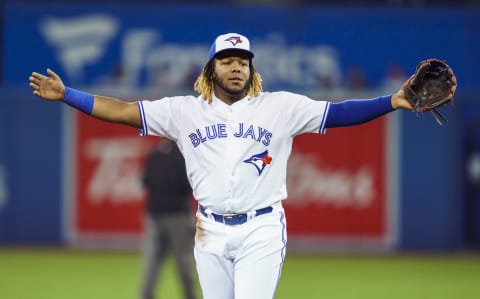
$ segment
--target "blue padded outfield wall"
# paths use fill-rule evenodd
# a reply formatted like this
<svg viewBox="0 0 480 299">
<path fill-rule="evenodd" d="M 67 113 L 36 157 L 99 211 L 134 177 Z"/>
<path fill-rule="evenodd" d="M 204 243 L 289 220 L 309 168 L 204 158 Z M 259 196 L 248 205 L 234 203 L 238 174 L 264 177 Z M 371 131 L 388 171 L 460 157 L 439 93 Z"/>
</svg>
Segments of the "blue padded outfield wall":
<svg viewBox="0 0 480 299">
<path fill-rule="evenodd" d="M 6 90 L 1 90 L 0 135 L 0 189 L 3 190 L 0 195 L 0 237 L 1 243 L 14 244 L 58 244 L 61 240 L 61 188 L 60 184 L 61 156 L 61 106 L 41 102 L 31 96 L 29 90 Z"/>
<path fill-rule="evenodd" d="M 263 76 L 265 90 L 286 89 L 316 97 L 328 96 L 341 97 L 353 94 L 386 94 L 394 90 L 384 82 L 392 67 L 402 68 L 404 75 L 412 73 L 419 61 L 432 57 L 444 59 L 455 69 L 460 84 L 455 108 L 441 108 L 450 120 L 446 126 L 439 127 L 429 115 L 420 116 L 404 111 L 398 113 L 398 127 L 392 130 L 398 143 L 398 209 L 398 250 L 448 250 L 478 245 L 472 215 L 480 216 L 480 209 L 476 212 L 475 198 L 467 206 L 465 197 L 474 198 L 479 194 L 465 190 L 465 144 L 480 116 L 478 99 L 473 96 L 480 86 L 480 78 L 474 73 L 480 65 L 480 11 L 445 9 L 412 10 L 371 8 L 365 9 L 349 9 L 314 7 L 283 8 L 279 7 L 139 5 L 54 5 L 8 4 L 4 10 L 3 75 L 4 81 L 0 96 L 0 194 L 0 243 L 27 244 L 61 244 L 65 241 L 63 236 L 62 159 L 63 138 L 61 105 L 41 102 L 30 94 L 27 81 L 31 71 L 44 72 L 48 66 L 60 74 L 66 84 L 91 91 L 108 91 L 110 95 L 170 95 L 191 92 L 192 79 L 206 61 L 211 41 L 220 33 L 239 32 L 250 37 L 256 54 L 255 65 Z"/>
</svg>

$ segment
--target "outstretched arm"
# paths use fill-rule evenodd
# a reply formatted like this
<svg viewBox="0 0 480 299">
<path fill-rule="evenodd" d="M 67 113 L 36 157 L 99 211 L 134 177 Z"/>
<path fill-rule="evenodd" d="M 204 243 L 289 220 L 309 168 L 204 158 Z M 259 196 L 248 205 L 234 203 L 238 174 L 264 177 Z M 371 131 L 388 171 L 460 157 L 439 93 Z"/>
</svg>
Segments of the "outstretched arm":
<svg viewBox="0 0 480 299">
<path fill-rule="evenodd" d="M 412 110 L 413 108 L 411 104 L 407 99 L 404 91 L 412 77 L 406 81 L 398 91 L 390 96 L 387 96 L 364 100 L 349 100 L 337 103 L 333 103 L 329 104 L 327 116 L 325 122 L 325 127 L 328 128 L 340 127 L 354 125 L 364 123 L 371 120 L 398 109 Z M 450 97 L 453 97 L 456 89 L 456 78 L 453 76 L 453 85 L 450 92 Z"/>
<path fill-rule="evenodd" d="M 76 108 L 94 117 L 104 121 L 123 124 L 137 128 L 141 128 L 141 123 L 140 114 L 136 103 L 128 103 L 114 98 L 95 95 L 95 96 L 66 87 L 59 76 L 51 70 L 47 69 L 48 77 L 39 73 L 33 72 L 29 78 L 30 86 L 33 90 L 33 94 L 49 101 L 63 101 L 71 106 Z"/>
</svg>

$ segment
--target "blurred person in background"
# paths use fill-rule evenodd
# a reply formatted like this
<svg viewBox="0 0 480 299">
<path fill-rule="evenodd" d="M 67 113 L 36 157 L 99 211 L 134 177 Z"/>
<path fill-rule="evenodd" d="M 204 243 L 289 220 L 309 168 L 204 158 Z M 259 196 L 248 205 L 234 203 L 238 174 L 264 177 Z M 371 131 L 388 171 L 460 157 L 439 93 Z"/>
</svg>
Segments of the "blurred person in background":
<svg viewBox="0 0 480 299">
<path fill-rule="evenodd" d="M 146 207 L 146 229 L 143 253 L 144 262 L 141 289 L 141 299 L 153 299 L 159 275 L 163 267 L 168 252 L 173 253 L 177 266 L 186 299 L 196 299 L 193 280 L 193 265 L 194 259 L 192 249 L 194 245 L 194 237 L 195 229 L 193 215 L 190 204 L 191 188 L 188 181 L 183 157 L 176 144 L 168 139 L 162 139 L 158 145 L 148 155 L 145 164 L 142 181 L 147 192 Z"/>
</svg>

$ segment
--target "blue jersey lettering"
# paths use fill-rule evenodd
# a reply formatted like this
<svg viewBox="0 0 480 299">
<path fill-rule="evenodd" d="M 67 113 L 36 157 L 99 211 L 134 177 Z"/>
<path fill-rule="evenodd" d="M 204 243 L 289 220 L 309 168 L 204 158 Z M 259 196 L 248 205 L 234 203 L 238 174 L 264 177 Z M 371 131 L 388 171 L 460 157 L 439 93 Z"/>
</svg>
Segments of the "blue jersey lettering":
<svg viewBox="0 0 480 299">
<path fill-rule="evenodd" d="M 188 135 L 191 141 L 193 146 L 196 147 L 202 143 L 206 142 L 207 140 L 211 140 L 219 138 L 228 138 L 227 128 L 226 124 L 214 124 L 212 125 L 206 126 L 202 129 L 196 129 L 195 132 Z M 233 136 L 239 138 L 251 139 L 266 146 L 268 146 L 272 137 L 272 133 L 266 129 L 260 127 L 256 127 L 253 125 L 249 125 L 248 129 L 244 130 L 245 123 L 239 123 L 237 131 L 233 131 Z"/>
<path fill-rule="evenodd" d="M 234 135 L 235 137 L 239 137 L 243 136 L 243 125 L 244 125 L 243 123 L 239 123 L 239 127 L 238 132 L 235 132 Z"/>
</svg>

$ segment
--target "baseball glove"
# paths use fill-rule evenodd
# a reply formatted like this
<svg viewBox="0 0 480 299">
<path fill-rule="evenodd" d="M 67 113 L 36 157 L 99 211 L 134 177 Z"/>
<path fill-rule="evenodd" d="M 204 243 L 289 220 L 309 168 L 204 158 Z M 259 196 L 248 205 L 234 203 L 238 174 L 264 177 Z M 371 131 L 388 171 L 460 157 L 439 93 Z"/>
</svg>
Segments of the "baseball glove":
<svg viewBox="0 0 480 299">
<path fill-rule="evenodd" d="M 428 59 L 421 62 L 417 65 L 416 70 L 412 77 L 408 80 L 404 88 L 405 96 L 412 106 L 414 112 L 421 113 L 431 111 L 436 121 L 442 126 L 442 122 L 447 122 L 447 119 L 436 109 L 448 103 L 453 104 L 453 95 L 456 85 L 456 79 L 452 70 L 446 62 L 438 59 Z"/>
</svg>

